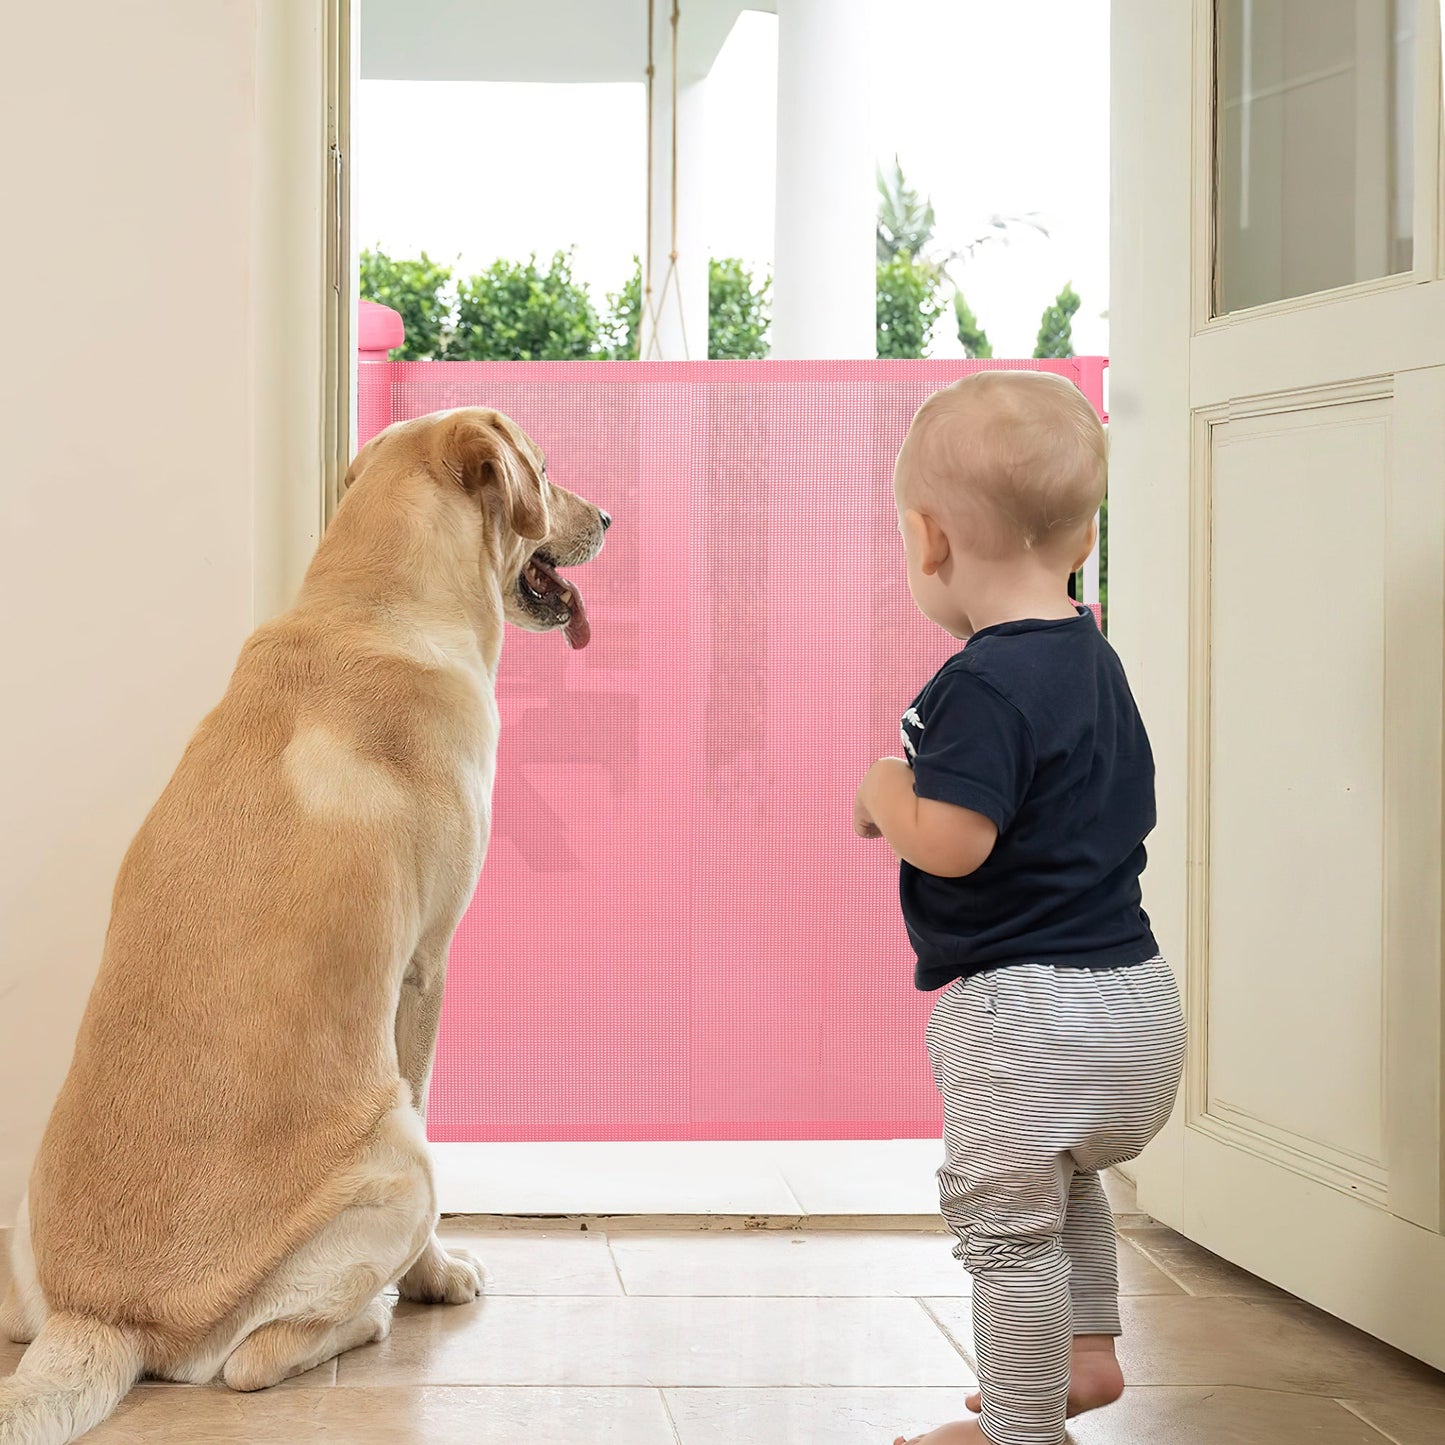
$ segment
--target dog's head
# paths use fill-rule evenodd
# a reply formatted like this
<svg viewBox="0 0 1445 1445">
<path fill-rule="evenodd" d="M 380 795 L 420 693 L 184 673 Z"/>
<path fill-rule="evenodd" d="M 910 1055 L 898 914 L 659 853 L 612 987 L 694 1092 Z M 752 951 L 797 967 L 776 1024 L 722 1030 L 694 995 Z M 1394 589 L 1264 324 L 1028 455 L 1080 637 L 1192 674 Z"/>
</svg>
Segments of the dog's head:
<svg viewBox="0 0 1445 1445">
<path fill-rule="evenodd" d="M 498 565 L 506 620 L 532 632 L 563 630 L 570 647 L 586 647 L 591 630 L 581 592 L 558 571 L 587 562 L 599 552 L 612 518 L 598 507 L 548 480 L 545 457 L 535 442 L 504 414 L 485 408 L 467 407 L 427 416 L 383 431 L 358 456 L 347 477 L 348 486 L 366 464 L 369 451 L 386 447 L 389 439 L 416 448 L 429 474 L 441 485 L 459 488 L 482 509 L 491 558 Z"/>
</svg>

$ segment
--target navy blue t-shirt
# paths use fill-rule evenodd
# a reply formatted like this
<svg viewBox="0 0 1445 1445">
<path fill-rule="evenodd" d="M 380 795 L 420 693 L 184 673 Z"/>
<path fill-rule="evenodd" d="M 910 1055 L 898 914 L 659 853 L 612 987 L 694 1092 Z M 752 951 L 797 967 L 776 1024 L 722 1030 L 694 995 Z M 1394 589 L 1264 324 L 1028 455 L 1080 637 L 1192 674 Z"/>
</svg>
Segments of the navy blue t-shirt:
<svg viewBox="0 0 1445 1445">
<path fill-rule="evenodd" d="M 1123 967 L 1150 960 L 1158 950 L 1140 901 L 1146 837 L 1155 825 L 1154 767 L 1150 744 L 1119 660 L 1085 609 L 1069 620 L 1017 620 L 981 630 L 927 684 L 902 719 L 903 744 L 918 796 L 957 805 L 984 815 L 997 825 L 1000 837 L 986 862 L 970 876 L 946 880 L 902 863 L 900 889 L 904 918 L 917 955 L 916 986 L 925 992 L 1002 965 L 1028 963 L 1087 968 Z"/>
</svg>

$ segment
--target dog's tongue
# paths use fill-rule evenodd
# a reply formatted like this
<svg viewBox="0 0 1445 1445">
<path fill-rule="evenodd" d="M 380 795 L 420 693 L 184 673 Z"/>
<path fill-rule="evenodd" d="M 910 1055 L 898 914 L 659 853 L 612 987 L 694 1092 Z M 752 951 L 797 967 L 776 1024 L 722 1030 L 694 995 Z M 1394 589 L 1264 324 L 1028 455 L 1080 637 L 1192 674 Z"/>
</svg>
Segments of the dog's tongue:
<svg viewBox="0 0 1445 1445">
<path fill-rule="evenodd" d="M 569 610 L 569 619 L 564 628 L 564 635 L 570 648 L 578 650 L 586 647 L 590 641 L 591 632 L 584 601 L 580 592 L 570 580 L 562 578 L 553 567 L 536 556 L 530 563 L 543 587 L 549 594 L 560 597 Z"/>
<path fill-rule="evenodd" d="M 590 641 L 591 632 L 583 598 L 574 584 L 567 583 L 571 593 L 570 616 L 564 630 L 565 639 L 570 649 L 579 650 L 586 647 Z"/>
</svg>

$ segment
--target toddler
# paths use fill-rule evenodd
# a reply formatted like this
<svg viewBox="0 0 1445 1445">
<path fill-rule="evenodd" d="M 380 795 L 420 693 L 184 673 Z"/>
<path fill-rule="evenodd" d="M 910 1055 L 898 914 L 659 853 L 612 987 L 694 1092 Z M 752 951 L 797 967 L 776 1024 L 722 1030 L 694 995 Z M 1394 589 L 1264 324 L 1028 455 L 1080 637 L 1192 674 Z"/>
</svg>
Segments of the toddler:
<svg viewBox="0 0 1445 1445">
<path fill-rule="evenodd" d="M 885 838 L 901 860 L 901 908 L 917 958 L 916 987 L 940 993 L 926 1035 L 935 1081 L 944 1101 L 946 1161 L 938 1173 L 942 1213 L 958 1239 L 955 1254 L 974 1277 L 973 1318 L 980 1391 L 966 1402 L 979 1417 L 937 1428 L 913 1445 L 1055 1445 L 1065 1439 L 1065 1417 L 1114 1402 L 1125 1388 L 1113 1345 L 1120 1332 L 1115 1234 L 1099 1171 L 1134 1158 L 1169 1118 L 1182 1071 L 1186 1035 L 1176 985 L 1140 904 L 1145 838 L 1156 822 L 1151 748 L 1120 663 L 1086 611 L 1068 599 L 1068 579 L 1091 551 L 1106 479 L 1106 440 L 1095 412 L 1075 386 L 1050 374 L 985 372 L 937 393 L 918 411 L 896 461 L 895 493 L 912 597 L 924 615 L 968 646 L 945 663 L 902 717 L 903 760 L 886 757 L 871 767 L 856 796 L 854 827 L 861 836 Z"/>
</svg>

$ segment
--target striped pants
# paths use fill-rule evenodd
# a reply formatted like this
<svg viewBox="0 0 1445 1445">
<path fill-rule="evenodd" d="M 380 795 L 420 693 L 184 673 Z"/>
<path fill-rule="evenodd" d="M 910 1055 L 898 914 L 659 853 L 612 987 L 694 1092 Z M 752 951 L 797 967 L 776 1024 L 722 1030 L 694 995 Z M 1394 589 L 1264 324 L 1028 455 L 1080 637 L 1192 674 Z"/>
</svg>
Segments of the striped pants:
<svg viewBox="0 0 1445 1445">
<path fill-rule="evenodd" d="M 946 1161 L 938 1173 L 942 1213 L 959 1241 L 954 1253 L 974 1278 L 973 1315 L 984 1432 L 995 1445 L 1056 1445 L 1064 1440 L 1072 1336 L 1121 1334 L 1117 1295 L 1117 1241 L 1098 1171 L 1134 1159 L 1170 1116 L 1182 1073 L 1186 1034 L 1177 989 L 1168 964 L 1156 959 L 1133 967 L 1097 971 L 1028 965 L 1006 967 L 956 983 L 936 1002 L 927 1029 L 933 1073 L 944 1102 Z"/>
</svg>

